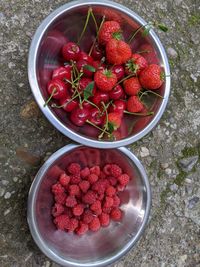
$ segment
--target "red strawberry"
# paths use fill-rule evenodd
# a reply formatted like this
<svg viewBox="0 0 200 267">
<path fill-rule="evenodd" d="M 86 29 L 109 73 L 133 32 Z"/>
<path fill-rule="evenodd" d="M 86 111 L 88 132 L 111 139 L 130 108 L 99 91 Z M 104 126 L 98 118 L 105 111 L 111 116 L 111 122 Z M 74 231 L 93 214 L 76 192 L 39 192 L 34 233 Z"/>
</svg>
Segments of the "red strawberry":
<svg viewBox="0 0 200 267">
<path fill-rule="evenodd" d="M 130 46 L 125 42 L 121 40 L 112 39 L 107 43 L 106 48 L 106 58 L 109 64 L 116 64 L 118 65 L 123 64 L 128 60 L 129 60 L 132 54 L 132 52 Z"/>
<path fill-rule="evenodd" d="M 127 95 L 137 95 L 138 93 L 142 88 L 140 83 L 137 77 L 133 77 L 129 79 L 128 79 L 123 82 L 124 89 Z"/>
<path fill-rule="evenodd" d="M 113 129 L 114 130 L 118 129 L 120 127 L 122 118 L 122 114 L 119 112 L 111 112 L 110 114 L 109 112 L 107 117 L 109 126 L 111 126 Z"/>
<path fill-rule="evenodd" d="M 143 88 L 153 90 L 158 89 L 163 83 L 163 76 L 162 78 L 163 72 L 160 66 L 156 64 L 150 64 L 147 68 L 142 71 L 139 76 L 139 80 Z"/>
<path fill-rule="evenodd" d="M 139 54 L 132 54 L 132 56 L 130 60 L 128 60 L 127 64 L 126 62 L 126 66 L 125 71 L 127 75 L 132 74 L 138 75 L 140 72 L 148 66 L 147 60 L 142 56 Z"/>
<path fill-rule="evenodd" d="M 115 21 L 107 21 L 105 22 L 104 22 L 100 30 L 99 35 L 99 43 L 103 45 L 107 45 L 106 44 L 110 39 L 115 38 L 119 35 L 121 35 L 121 29 L 119 23 Z"/>
<path fill-rule="evenodd" d="M 129 98 L 127 102 L 127 110 L 130 112 L 140 112 L 142 111 L 144 107 L 143 104 L 142 104 L 137 96 L 133 96 L 129 97 Z"/>
<path fill-rule="evenodd" d="M 97 86 L 101 91 L 106 92 L 111 91 L 113 87 L 114 87 L 117 82 L 117 78 L 116 74 L 115 74 L 110 70 L 104 69 L 106 70 L 99 70 L 95 73 L 94 78 L 94 80 Z"/>
</svg>

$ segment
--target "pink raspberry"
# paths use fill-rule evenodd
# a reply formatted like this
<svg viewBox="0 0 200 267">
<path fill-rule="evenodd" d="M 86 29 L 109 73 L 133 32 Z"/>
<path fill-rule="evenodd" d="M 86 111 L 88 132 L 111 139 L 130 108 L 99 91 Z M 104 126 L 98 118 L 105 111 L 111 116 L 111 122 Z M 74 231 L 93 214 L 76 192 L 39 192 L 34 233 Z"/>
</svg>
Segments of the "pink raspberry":
<svg viewBox="0 0 200 267">
<path fill-rule="evenodd" d="M 99 179 L 100 178 L 101 179 L 105 179 L 106 178 L 106 174 L 102 171 L 100 171 Z"/>
<path fill-rule="evenodd" d="M 77 205 L 73 207 L 73 213 L 75 216 L 79 216 L 83 213 L 84 209 L 84 208 L 82 204 L 77 204 Z"/>
<path fill-rule="evenodd" d="M 92 174 L 96 174 L 98 177 L 100 174 L 100 167 L 97 165 L 90 168 L 90 173 Z"/>
<path fill-rule="evenodd" d="M 68 191 L 71 196 L 79 196 L 80 194 L 80 189 L 78 185 L 74 184 L 72 185 L 70 185 Z"/>
<path fill-rule="evenodd" d="M 89 210 L 85 210 L 83 214 L 83 222 L 87 224 L 88 224 L 92 221 L 94 217 L 92 211 L 88 209 Z"/>
<path fill-rule="evenodd" d="M 106 175 L 110 175 L 111 173 L 111 164 L 107 164 L 103 167 L 103 171 Z"/>
<path fill-rule="evenodd" d="M 105 197 L 104 205 L 103 206 L 104 208 L 108 208 L 112 207 L 114 202 L 113 199 L 114 198 L 109 197 Z"/>
<path fill-rule="evenodd" d="M 115 186 L 117 183 L 117 179 L 115 177 L 111 176 L 110 176 L 107 178 L 110 184 L 110 185 Z"/>
<path fill-rule="evenodd" d="M 55 218 L 56 217 L 60 215 L 64 212 L 64 206 L 58 203 L 55 203 L 53 207 L 52 208 L 52 214 Z"/>
<path fill-rule="evenodd" d="M 118 207 L 119 206 L 121 202 L 119 197 L 116 195 L 114 196 L 113 197 L 113 207 Z"/>
<path fill-rule="evenodd" d="M 69 173 L 74 174 L 79 174 L 81 169 L 80 165 L 77 163 L 71 163 L 68 167 L 67 169 Z"/>
<path fill-rule="evenodd" d="M 86 193 L 88 190 L 90 186 L 90 183 L 86 180 L 84 180 L 80 182 L 79 185 L 80 188 L 83 193 Z"/>
<path fill-rule="evenodd" d="M 111 164 L 110 173 L 111 175 L 117 178 L 118 177 L 122 174 L 122 169 L 116 164 Z"/>
<path fill-rule="evenodd" d="M 76 230 L 76 232 L 78 235 L 82 235 L 86 233 L 88 230 L 88 224 L 86 224 L 82 222 L 81 223 L 80 221 L 79 226 Z"/>
<path fill-rule="evenodd" d="M 93 219 L 89 224 L 89 228 L 91 231 L 95 231 L 94 232 L 99 230 L 101 226 L 100 223 L 99 218 L 98 217 L 94 217 Z"/>
<path fill-rule="evenodd" d="M 52 185 L 51 189 L 53 194 L 56 194 L 54 195 L 58 194 L 63 193 L 65 190 L 63 186 L 59 183 L 55 183 L 57 184 Z"/>
<path fill-rule="evenodd" d="M 106 190 L 106 195 L 110 197 L 113 197 L 115 195 L 116 191 L 116 189 L 112 186 L 108 186 Z"/>
<path fill-rule="evenodd" d="M 72 209 L 70 207 L 66 207 L 65 205 L 64 210 L 64 214 L 65 214 L 70 218 L 74 217 L 73 216 Z"/>
<path fill-rule="evenodd" d="M 102 211 L 107 214 L 111 214 L 110 213 L 112 209 L 112 207 L 107 208 L 103 207 Z"/>
<path fill-rule="evenodd" d="M 68 231 L 70 232 L 74 232 L 78 226 L 78 220 L 75 218 L 71 218 L 68 223 L 67 228 Z"/>
<path fill-rule="evenodd" d="M 94 192 L 90 190 L 82 197 L 83 202 L 87 204 L 93 204 L 95 202 L 96 198 L 96 196 Z"/>
<path fill-rule="evenodd" d="M 105 179 L 101 179 L 99 180 L 95 183 L 92 185 L 92 190 L 93 190 L 99 193 L 100 194 L 104 194 L 104 193 L 106 189 L 109 185 L 109 182 Z"/>
<path fill-rule="evenodd" d="M 120 221 L 122 217 L 122 212 L 119 208 L 116 208 L 112 209 L 112 210 L 110 214 L 111 219 L 115 221 Z"/>
<path fill-rule="evenodd" d="M 64 187 L 67 187 L 68 183 L 69 185 L 70 179 L 70 178 L 66 173 L 62 173 L 60 176 L 59 180 L 60 184 Z"/>
<path fill-rule="evenodd" d="M 99 215 L 99 218 L 101 226 L 106 227 L 109 225 L 110 221 L 110 216 L 107 214 L 105 213 L 101 213 L 103 214 Z"/>
<path fill-rule="evenodd" d="M 98 195 L 97 199 L 101 201 L 104 199 L 104 194 L 98 194 Z"/>
<path fill-rule="evenodd" d="M 123 174 L 121 175 L 117 178 L 120 184 L 120 185 L 125 186 L 129 183 L 130 178 L 128 174 Z"/>
<path fill-rule="evenodd" d="M 81 180 L 81 179 L 79 174 L 74 174 L 70 176 L 70 183 L 73 184 L 79 184 Z"/>
<path fill-rule="evenodd" d="M 92 173 L 87 177 L 87 181 L 88 180 L 90 184 L 94 184 L 98 179 L 98 176 L 96 174 Z"/>
<path fill-rule="evenodd" d="M 69 217 L 67 215 L 61 214 L 63 215 L 60 215 L 56 217 L 55 216 L 54 223 L 55 225 L 56 223 L 57 228 L 61 230 L 63 230 L 67 229 L 69 221 Z"/>
<path fill-rule="evenodd" d="M 60 193 L 58 194 L 57 194 L 54 196 L 55 202 L 60 204 L 64 205 L 66 200 L 67 195 L 64 193 Z"/>
<path fill-rule="evenodd" d="M 102 212 L 101 206 L 101 202 L 98 200 L 96 200 L 90 207 L 90 208 L 93 212 L 95 215 L 100 215 Z"/>
<path fill-rule="evenodd" d="M 80 171 L 80 174 L 82 178 L 86 178 L 90 173 L 90 171 L 88 167 L 86 167 Z"/>
<path fill-rule="evenodd" d="M 65 205 L 68 207 L 74 207 L 77 203 L 77 201 L 75 197 L 73 196 L 68 196 L 66 199 Z"/>
</svg>

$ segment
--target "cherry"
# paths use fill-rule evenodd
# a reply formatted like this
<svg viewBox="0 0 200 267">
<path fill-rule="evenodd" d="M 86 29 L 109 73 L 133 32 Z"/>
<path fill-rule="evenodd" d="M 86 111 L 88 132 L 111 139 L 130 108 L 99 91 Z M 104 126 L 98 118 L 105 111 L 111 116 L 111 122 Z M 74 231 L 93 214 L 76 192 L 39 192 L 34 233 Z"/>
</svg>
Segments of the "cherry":
<svg viewBox="0 0 200 267">
<path fill-rule="evenodd" d="M 105 92 L 97 91 L 96 92 L 92 98 L 92 102 L 97 105 L 98 105 L 102 102 L 107 103 L 109 100 L 109 94 Z"/>
<path fill-rule="evenodd" d="M 92 79 L 84 77 L 80 79 L 79 82 L 79 89 L 78 87 L 79 92 L 83 92 L 84 90 L 88 85 L 89 84 L 92 82 Z M 94 95 L 96 91 L 96 86 L 94 85 L 92 93 Z"/>
<path fill-rule="evenodd" d="M 80 71 L 78 72 L 82 71 L 84 74 L 84 76 L 88 77 L 92 77 L 94 73 L 95 72 L 92 72 L 84 67 L 87 65 L 89 65 L 87 61 L 85 60 L 78 60 L 76 65 L 78 70 Z"/>
<path fill-rule="evenodd" d="M 56 99 L 58 99 L 65 98 L 67 95 L 67 88 L 66 84 L 62 81 L 58 79 L 55 79 L 51 80 L 48 84 L 47 90 L 50 95 L 51 95 L 50 98 L 52 97 Z"/>
<path fill-rule="evenodd" d="M 65 60 L 69 61 L 70 60 L 76 60 L 74 61 L 78 60 L 79 55 L 80 51 L 80 47 L 76 44 L 72 42 L 69 42 L 63 46 L 62 50 L 62 54 Z"/>
<path fill-rule="evenodd" d="M 65 111 L 70 112 L 75 109 L 78 105 L 78 101 L 75 99 L 71 100 L 73 99 L 69 96 L 68 96 L 65 98 L 60 100 L 60 104 Z"/>
<path fill-rule="evenodd" d="M 95 43 L 95 44 L 92 50 L 91 55 L 95 60 L 101 60 L 101 59 L 103 56 L 103 51 L 100 47 L 98 43 Z"/>
<path fill-rule="evenodd" d="M 113 90 L 109 92 L 109 95 L 110 99 L 116 100 L 121 98 L 121 97 L 124 93 L 122 86 L 118 85 L 116 86 L 112 89 Z"/>
<path fill-rule="evenodd" d="M 97 108 L 94 108 L 90 110 L 90 114 L 89 121 L 94 124 L 97 125 L 102 125 L 104 122 L 105 118 L 105 114 L 103 115 L 102 116 Z"/>
<path fill-rule="evenodd" d="M 120 112 L 122 115 L 125 109 L 126 111 L 126 101 L 119 99 L 121 100 L 117 100 L 112 103 L 112 105 L 110 105 L 109 110 L 109 112 Z"/>
<path fill-rule="evenodd" d="M 83 107 L 88 109 L 88 110 L 93 108 L 93 107 L 89 102 L 85 101 L 82 103 L 82 105 Z"/>
<path fill-rule="evenodd" d="M 72 69 L 70 65 L 68 65 L 64 67 L 59 67 L 53 70 L 52 79 L 56 79 L 55 78 L 59 79 L 63 81 L 65 81 L 65 79 L 70 80 L 71 80 L 71 71 Z"/>
<path fill-rule="evenodd" d="M 83 108 L 79 107 L 78 107 L 73 110 L 72 111 L 70 115 L 70 119 L 72 122 L 73 123 L 78 126 L 83 126 L 88 118 L 89 118 L 90 114 L 90 112 L 88 109 L 81 107 Z"/>
<path fill-rule="evenodd" d="M 124 67 L 121 65 L 116 65 L 112 67 L 112 72 L 116 74 L 118 80 L 120 80 L 124 77 L 125 73 Z"/>
<path fill-rule="evenodd" d="M 88 64 L 92 64 L 93 62 L 93 58 L 89 55 L 82 51 L 79 53 L 78 60 L 84 60 L 88 62 Z"/>
</svg>

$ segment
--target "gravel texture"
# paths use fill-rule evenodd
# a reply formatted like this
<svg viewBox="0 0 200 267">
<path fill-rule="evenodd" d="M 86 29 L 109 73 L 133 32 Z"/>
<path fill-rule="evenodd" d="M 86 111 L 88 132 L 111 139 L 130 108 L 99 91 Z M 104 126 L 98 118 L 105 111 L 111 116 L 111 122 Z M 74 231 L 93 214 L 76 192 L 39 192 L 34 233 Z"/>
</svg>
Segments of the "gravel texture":
<svg viewBox="0 0 200 267">
<path fill-rule="evenodd" d="M 157 127 L 147 136 L 130 147 L 143 163 L 149 175 L 153 196 L 151 218 L 145 233 L 135 248 L 113 266 L 118 267 L 200 267 L 200 145 L 199 141 L 200 129 L 200 35 L 200 8 L 198 0 L 133 0 L 120 0 L 116 2 L 121 3 L 135 11 L 148 21 L 161 21 L 169 26 L 170 30 L 167 34 L 159 32 L 158 34 L 168 53 L 172 72 L 172 91 L 169 104 L 165 113 Z M 32 96 L 27 77 L 27 57 L 32 36 L 42 20 L 53 10 L 68 1 L 60 0 L 2 0 L 0 4 L 0 112 L 0 206 L 1 213 L 0 224 L 0 267 L 22 267 L 29 266 L 54 267 L 58 266 L 43 255 L 34 243 L 29 231 L 26 220 L 26 204 L 28 191 L 34 177 L 42 163 L 55 151 L 70 141 L 51 126 L 40 112 Z"/>
</svg>

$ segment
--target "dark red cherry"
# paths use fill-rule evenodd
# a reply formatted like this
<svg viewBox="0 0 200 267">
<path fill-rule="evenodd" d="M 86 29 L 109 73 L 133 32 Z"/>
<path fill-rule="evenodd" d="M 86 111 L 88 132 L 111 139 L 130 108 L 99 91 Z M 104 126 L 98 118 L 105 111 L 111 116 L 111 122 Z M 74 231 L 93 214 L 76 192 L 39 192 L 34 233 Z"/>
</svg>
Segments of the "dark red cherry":
<svg viewBox="0 0 200 267">
<path fill-rule="evenodd" d="M 102 102 L 107 103 L 109 100 L 109 94 L 105 92 L 97 91 L 96 92 L 92 98 L 92 102 L 97 105 L 100 105 L 101 103 Z"/>
<path fill-rule="evenodd" d="M 105 119 L 105 115 L 101 115 L 98 109 L 96 108 L 94 108 L 90 110 L 90 114 L 89 121 L 96 125 L 102 125 Z"/>
<path fill-rule="evenodd" d="M 124 67 L 121 65 L 115 65 L 114 67 L 113 65 L 112 72 L 116 74 L 118 80 L 120 80 L 124 77 L 125 73 Z"/>
<path fill-rule="evenodd" d="M 93 62 L 93 58 L 86 53 L 82 51 L 79 53 L 78 60 L 84 60 L 88 62 L 88 64 L 92 64 Z"/>
<path fill-rule="evenodd" d="M 83 72 L 84 76 L 88 77 L 92 77 L 94 73 L 95 72 L 93 72 L 86 68 L 86 66 L 91 65 L 85 60 L 78 60 L 76 65 L 78 70 Z"/>
<path fill-rule="evenodd" d="M 118 85 L 114 87 L 109 93 L 110 100 L 111 99 L 116 100 L 121 98 L 124 92 L 122 86 Z"/>
<path fill-rule="evenodd" d="M 109 112 L 120 112 L 121 114 L 125 111 L 123 110 L 126 110 L 126 101 L 119 99 L 121 100 L 116 100 L 111 104 L 109 108 Z"/>
<path fill-rule="evenodd" d="M 70 119 L 72 122 L 73 123 L 78 126 L 83 126 L 88 118 L 89 118 L 90 114 L 90 112 L 88 109 L 81 107 L 83 108 L 79 107 L 78 107 L 73 110 L 72 111 L 70 115 Z"/>
<path fill-rule="evenodd" d="M 71 71 L 72 69 L 70 65 L 65 66 L 67 67 L 60 67 L 53 70 L 52 79 L 55 79 L 56 78 L 61 80 L 65 82 L 65 79 L 70 80 L 71 80 Z"/>
<path fill-rule="evenodd" d="M 92 51 L 91 56 L 96 60 L 101 60 L 101 59 L 103 56 L 103 52 L 102 48 L 97 44 L 99 43 L 95 43 L 95 44 Z"/>
<path fill-rule="evenodd" d="M 72 60 L 77 61 L 79 56 L 80 51 L 80 47 L 75 43 L 71 42 L 69 42 L 63 46 L 62 50 L 62 54 L 65 60 L 69 61 Z"/>
<path fill-rule="evenodd" d="M 65 98 L 67 95 L 67 88 L 66 84 L 62 81 L 58 79 L 54 79 L 52 80 L 48 83 L 47 90 L 48 92 L 53 98 L 58 99 Z"/>
<path fill-rule="evenodd" d="M 75 109 L 78 105 L 78 103 L 77 99 L 73 99 L 73 101 L 70 96 L 68 96 L 65 98 L 60 100 L 60 104 L 65 111 L 70 112 Z"/>
</svg>

